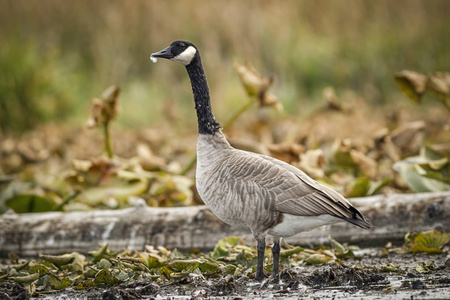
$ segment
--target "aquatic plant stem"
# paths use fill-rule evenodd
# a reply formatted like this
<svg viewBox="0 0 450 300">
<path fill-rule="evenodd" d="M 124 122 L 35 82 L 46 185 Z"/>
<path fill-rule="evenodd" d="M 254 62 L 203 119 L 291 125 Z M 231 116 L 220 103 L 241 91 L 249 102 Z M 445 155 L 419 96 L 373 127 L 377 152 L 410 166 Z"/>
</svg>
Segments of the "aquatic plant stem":
<svg viewBox="0 0 450 300">
<path fill-rule="evenodd" d="M 109 129 L 109 122 L 105 122 L 103 126 L 104 131 L 105 143 L 105 150 L 109 158 L 113 158 L 113 153 L 111 141 Z"/>
</svg>

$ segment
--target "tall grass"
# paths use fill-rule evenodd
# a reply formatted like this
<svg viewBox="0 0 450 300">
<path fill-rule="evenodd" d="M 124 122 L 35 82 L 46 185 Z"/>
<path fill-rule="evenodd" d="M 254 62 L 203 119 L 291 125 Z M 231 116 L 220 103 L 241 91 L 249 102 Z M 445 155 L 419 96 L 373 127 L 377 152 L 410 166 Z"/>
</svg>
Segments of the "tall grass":
<svg viewBox="0 0 450 300">
<path fill-rule="evenodd" d="M 22 131 L 42 122 L 66 119 L 80 119 L 87 107 L 91 98 L 113 83 L 122 87 L 123 111 L 121 122 L 131 126 L 163 122 L 167 98 L 172 98 L 179 115 L 190 115 L 192 102 L 184 70 L 168 64 L 150 65 L 148 58 L 149 54 L 164 47 L 174 39 L 185 39 L 194 42 L 201 50 L 210 85 L 215 109 L 219 116 L 241 101 L 244 96 L 231 65 L 235 61 L 248 60 L 265 74 L 273 74 L 277 77 L 276 90 L 289 112 L 295 114 L 317 99 L 325 86 L 332 86 L 338 90 L 351 89 L 361 94 L 373 104 L 389 102 L 391 94 L 396 88 L 392 80 L 392 73 L 401 69 L 413 69 L 423 73 L 450 69 L 450 57 L 448 13 L 450 9 L 450 2 L 446 0 L 409 0 L 279 1 L 174 1 L 118 1 L 0 0 L 0 126 L 3 131 Z M 182 118 L 181 123 L 188 122 L 188 118 Z"/>
</svg>

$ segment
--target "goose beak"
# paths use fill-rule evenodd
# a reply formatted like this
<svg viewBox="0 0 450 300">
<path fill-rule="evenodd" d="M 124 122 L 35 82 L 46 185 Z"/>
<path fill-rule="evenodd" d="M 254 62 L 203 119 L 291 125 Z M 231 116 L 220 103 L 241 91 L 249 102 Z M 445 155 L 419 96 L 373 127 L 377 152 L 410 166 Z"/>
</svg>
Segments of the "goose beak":
<svg viewBox="0 0 450 300">
<path fill-rule="evenodd" d="M 171 46 L 168 47 L 160 51 L 153 53 L 150 55 L 150 59 L 154 62 L 158 61 L 157 60 L 157 58 L 162 58 L 169 59 L 173 58 L 173 55 L 171 50 Z"/>
</svg>

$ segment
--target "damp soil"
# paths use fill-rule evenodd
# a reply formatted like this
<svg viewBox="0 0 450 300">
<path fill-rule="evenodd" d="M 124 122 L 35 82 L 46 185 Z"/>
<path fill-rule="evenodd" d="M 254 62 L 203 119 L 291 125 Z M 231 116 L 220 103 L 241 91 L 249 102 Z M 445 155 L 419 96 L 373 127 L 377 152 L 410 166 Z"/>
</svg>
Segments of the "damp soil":
<svg viewBox="0 0 450 300">
<path fill-rule="evenodd" d="M 107 300 L 128 299 L 264 299 L 272 298 L 281 299 L 341 299 L 345 298 L 352 299 L 450 299 L 450 267 L 445 266 L 446 254 L 433 255 L 425 254 L 390 254 L 383 257 L 367 254 L 358 260 L 354 259 L 347 260 L 340 264 L 314 266 L 284 267 L 280 273 L 280 278 L 276 280 L 268 279 L 260 283 L 242 276 L 228 276 L 212 279 L 205 279 L 201 276 L 195 275 L 167 284 L 161 284 L 145 281 L 134 281 L 108 288 L 92 288 L 82 291 L 67 289 L 58 293 L 31 295 L 19 284 L 3 283 L 0 287 L 0 299 L 103 299 Z M 426 272 L 417 272 L 416 267 L 421 264 L 430 264 L 434 266 Z M 389 267 L 396 271 L 385 272 Z"/>
</svg>

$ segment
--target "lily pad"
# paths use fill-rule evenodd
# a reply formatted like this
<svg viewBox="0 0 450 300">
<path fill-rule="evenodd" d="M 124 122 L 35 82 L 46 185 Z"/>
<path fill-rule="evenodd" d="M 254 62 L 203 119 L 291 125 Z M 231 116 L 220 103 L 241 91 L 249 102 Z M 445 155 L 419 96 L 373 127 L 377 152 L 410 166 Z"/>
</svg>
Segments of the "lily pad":
<svg viewBox="0 0 450 300">
<path fill-rule="evenodd" d="M 38 253 L 38 257 L 53 264 L 58 267 L 60 267 L 64 265 L 70 264 L 75 260 L 75 256 L 71 254 L 66 254 L 57 256 L 41 254 L 42 253 Z"/>
<path fill-rule="evenodd" d="M 175 260 L 169 263 L 167 266 L 174 271 L 179 272 L 181 272 L 187 270 L 193 270 L 197 268 L 199 266 L 200 262 L 199 260 L 191 259 L 187 260 L 187 259 L 183 260 Z"/>
<path fill-rule="evenodd" d="M 143 252 L 137 252 L 137 254 L 142 260 L 145 266 L 151 269 L 152 268 L 157 268 L 166 265 L 167 259 L 164 258 L 158 255 L 153 253 Z"/>
<path fill-rule="evenodd" d="M 441 232 L 436 230 L 431 230 L 433 231 L 428 231 L 417 234 L 407 234 L 405 237 L 405 246 L 409 252 L 414 253 L 420 252 L 435 253 L 443 253 L 442 249 L 445 245 L 449 243 L 450 239 L 450 233 Z"/>
<path fill-rule="evenodd" d="M 324 264 L 328 263 L 329 260 L 327 256 L 323 254 L 314 254 L 312 255 L 311 255 L 305 259 L 305 263 L 308 265 L 313 265 Z"/>
<path fill-rule="evenodd" d="M 346 251 L 345 247 L 341 244 L 329 236 L 328 239 L 330 243 L 332 248 L 338 253 L 340 254 L 344 254 Z"/>
<path fill-rule="evenodd" d="M 224 256 L 228 256 L 231 252 L 231 248 L 236 246 L 239 242 L 242 239 L 238 236 L 230 236 L 222 239 L 217 243 L 211 255 L 212 258 L 216 259 Z"/>
<path fill-rule="evenodd" d="M 97 273 L 94 280 L 96 284 L 100 284 L 113 285 L 119 282 L 119 280 L 114 276 L 113 276 L 109 270 L 110 269 L 103 269 Z"/>
<path fill-rule="evenodd" d="M 408 186 L 415 192 L 422 192 L 445 191 L 450 190 L 450 164 L 446 156 L 434 151 L 429 148 L 422 148 L 420 154 L 420 155 L 407 158 L 394 164 L 393 168 L 405 181 Z"/>
<path fill-rule="evenodd" d="M 60 290 L 68 288 L 70 285 L 71 287 L 72 281 L 68 278 L 67 277 L 59 278 L 58 276 L 50 274 L 49 277 L 50 275 L 49 283 L 52 288 L 56 290 Z"/>
<path fill-rule="evenodd" d="M 39 273 L 35 273 L 33 274 L 22 276 L 11 277 L 11 279 L 19 283 L 30 283 L 38 279 L 39 279 Z"/>
<path fill-rule="evenodd" d="M 5 205 L 13 210 L 17 213 L 31 213 L 44 212 L 51 211 L 53 207 L 55 207 L 56 203 L 54 200 L 44 197 L 32 194 L 21 194 L 8 199 L 5 201 Z"/>
<path fill-rule="evenodd" d="M 425 273 L 427 274 L 432 273 L 436 271 L 436 266 L 435 266 L 433 261 L 432 261 L 428 263 L 422 263 L 416 266 L 415 268 L 418 273 Z"/>
</svg>

